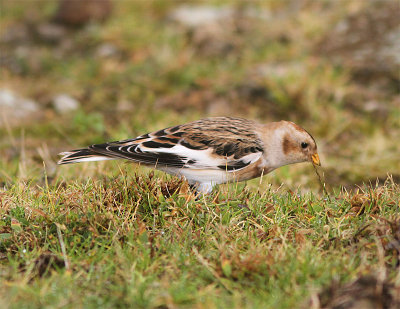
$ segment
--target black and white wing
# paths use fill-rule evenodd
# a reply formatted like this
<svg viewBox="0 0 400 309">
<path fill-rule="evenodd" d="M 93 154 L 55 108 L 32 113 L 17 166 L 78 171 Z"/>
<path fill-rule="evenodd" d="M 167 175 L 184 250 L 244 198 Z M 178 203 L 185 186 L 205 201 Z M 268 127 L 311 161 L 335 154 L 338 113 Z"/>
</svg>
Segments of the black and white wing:
<svg viewBox="0 0 400 309">
<path fill-rule="evenodd" d="M 242 169 L 260 159 L 264 150 L 261 141 L 252 128 L 253 122 L 243 119 L 222 117 L 205 119 L 178 126 L 168 128 L 131 139 L 101 144 L 92 145 L 86 148 L 65 152 L 58 164 L 62 164 L 113 159 L 126 159 L 155 167 L 203 169 L 234 171 Z"/>
</svg>

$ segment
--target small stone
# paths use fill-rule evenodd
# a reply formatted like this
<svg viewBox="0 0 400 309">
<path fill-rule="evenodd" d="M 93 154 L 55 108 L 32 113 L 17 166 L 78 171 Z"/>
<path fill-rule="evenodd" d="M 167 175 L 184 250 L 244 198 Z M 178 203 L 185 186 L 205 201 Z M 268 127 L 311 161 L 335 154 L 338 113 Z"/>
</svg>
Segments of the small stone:
<svg viewBox="0 0 400 309">
<path fill-rule="evenodd" d="M 31 112 L 35 112 L 39 110 L 37 103 L 30 99 L 22 98 L 16 95 L 8 89 L 0 89 L 0 110 L 7 109 L 13 109 L 13 117 L 22 117 L 26 115 Z"/>
<path fill-rule="evenodd" d="M 169 19 L 178 23 L 188 28 L 195 28 L 202 27 L 207 25 L 226 22 L 227 19 L 234 19 L 239 16 L 252 19 L 269 20 L 273 17 L 269 10 L 263 9 L 262 10 L 251 8 L 240 9 L 233 6 L 223 6 L 201 5 L 189 5 L 185 4 L 178 7 L 171 11 L 169 15 Z"/>
<path fill-rule="evenodd" d="M 12 107 L 17 99 L 15 95 L 10 91 L 6 89 L 0 89 L 0 107 Z"/>
<path fill-rule="evenodd" d="M 169 15 L 169 19 L 180 26 L 187 31 L 187 35 L 196 51 L 205 56 L 224 56 L 234 50 L 239 48 L 243 42 L 243 38 L 246 34 L 252 28 L 253 20 L 269 20 L 271 15 L 269 11 L 259 11 L 234 5 L 230 6 L 190 5 L 186 4 L 178 7 L 171 11 Z"/>
<path fill-rule="evenodd" d="M 24 98 L 17 95 L 9 89 L 0 89 L 0 115 L 3 117 L 0 117 L 0 128 L 5 121 L 10 125 L 17 123 L 22 119 L 34 116 L 38 114 L 39 108 L 38 104 L 34 101 L 30 99 Z"/>
<path fill-rule="evenodd" d="M 101 58 L 105 58 L 112 57 L 118 54 L 118 50 L 115 45 L 108 43 L 104 43 L 97 48 L 96 52 L 97 56 Z"/>
<path fill-rule="evenodd" d="M 61 114 L 71 112 L 76 110 L 80 107 L 80 103 L 75 99 L 69 95 L 65 94 L 59 94 L 54 97 L 53 102 L 53 106 L 56 111 Z"/>
<path fill-rule="evenodd" d="M 66 30 L 63 26 L 53 23 L 42 23 L 44 24 L 40 24 L 37 28 L 37 31 L 39 35 L 43 40 L 51 42 L 57 42 L 61 40 L 66 34 Z"/>
<path fill-rule="evenodd" d="M 38 110 L 38 106 L 36 102 L 30 99 L 22 98 L 20 98 L 18 102 L 18 108 L 23 111 L 20 115 L 24 115 L 30 112 L 35 112 Z"/>
<path fill-rule="evenodd" d="M 260 77 L 265 78 L 272 76 L 279 78 L 286 78 L 291 75 L 301 75 L 305 74 L 306 69 L 303 63 L 297 62 L 288 62 L 284 63 L 266 63 L 258 65 L 257 67 L 250 71 L 251 75 L 255 74 Z"/>
<path fill-rule="evenodd" d="M 124 113 L 126 113 L 132 111 L 134 107 L 134 105 L 131 101 L 125 100 L 121 100 L 117 102 L 116 108 L 117 112 Z"/>
<path fill-rule="evenodd" d="M 233 15 L 233 10 L 228 7 L 216 7 L 203 5 L 195 6 L 183 5 L 171 12 L 170 16 L 171 20 L 173 20 L 185 26 L 190 27 L 195 27 L 202 26 L 206 24 L 214 23 L 229 17 Z"/>
<path fill-rule="evenodd" d="M 70 26 L 82 26 L 90 22 L 98 22 L 104 21 L 111 15 L 113 4 L 111 0 L 90 0 L 80 1 L 60 0 L 59 3 L 58 9 L 54 17 L 54 20 L 59 23 Z"/>
</svg>

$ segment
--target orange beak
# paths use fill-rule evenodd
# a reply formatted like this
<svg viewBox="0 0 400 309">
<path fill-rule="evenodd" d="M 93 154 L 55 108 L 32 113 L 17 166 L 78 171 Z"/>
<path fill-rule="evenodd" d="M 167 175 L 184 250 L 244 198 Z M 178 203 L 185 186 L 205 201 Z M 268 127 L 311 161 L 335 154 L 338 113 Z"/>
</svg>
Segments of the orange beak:
<svg viewBox="0 0 400 309">
<path fill-rule="evenodd" d="M 316 153 L 311 156 L 312 162 L 315 165 L 321 166 L 321 165 L 320 159 L 318 153 Z"/>
</svg>

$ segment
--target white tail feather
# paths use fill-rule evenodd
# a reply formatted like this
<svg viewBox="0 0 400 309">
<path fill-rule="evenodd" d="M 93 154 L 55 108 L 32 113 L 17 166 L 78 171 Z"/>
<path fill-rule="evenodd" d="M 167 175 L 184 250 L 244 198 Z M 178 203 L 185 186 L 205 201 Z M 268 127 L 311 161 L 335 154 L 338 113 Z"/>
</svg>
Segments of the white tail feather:
<svg viewBox="0 0 400 309">
<path fill-rule="evenodd" d="M 97 161 L 110 160 L 114 160 L 118 158 L 107 157 L 103 156 L 93 156 L 91 157 L 86 157 L 74 159 L 70 161 L 67 162 L 63 162 L 63 159 L 62 159 L 58 162 L 68 163 L 77 163 L 82 162 Z"/>
<path fill-rule="evenodd" d="M 112 160 L 117 159 L 112 157 L 104 156 L 100 154 L 91 153 L 89 150 L 85 149 L 81 149 L 81 150 L 72 151 L 60 153 L 63 157 L 58 161 L 58 164 L 66 164 L 84 162 L 95 161 Z"/>
</svg>

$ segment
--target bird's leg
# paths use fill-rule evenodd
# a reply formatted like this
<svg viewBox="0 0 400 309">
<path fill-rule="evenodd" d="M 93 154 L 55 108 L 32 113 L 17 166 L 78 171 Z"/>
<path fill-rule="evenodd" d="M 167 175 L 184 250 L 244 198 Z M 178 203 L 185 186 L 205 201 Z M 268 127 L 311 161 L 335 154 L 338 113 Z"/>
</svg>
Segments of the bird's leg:
<svg viewBox="0 0 400 309">
<path fill-rule="evenodd" d="M 190 191 L 192 192 L 196 201 L 200 201 L 200 200 L 202 196 L 203 195 L 201 191 L 199 191 L 199 184 L 197 183 L 193 183 L 195 184 L 189 184 Z"/>
<path fill-rule="evenodd" d="M 194 183 L 193 184 L 189 184 L 190 191 L 196 195 L 196 197 L 199 193 L 197 189 L 198 188 L 198 184 Z"/>
</svg>

